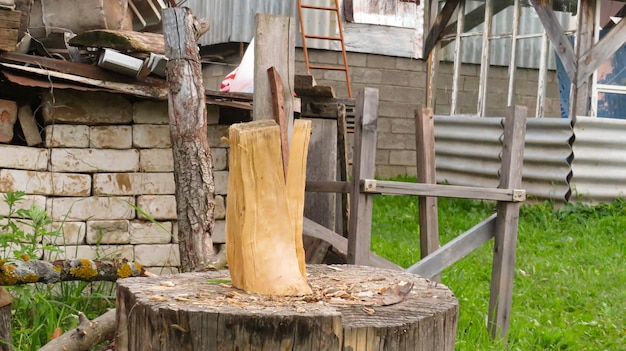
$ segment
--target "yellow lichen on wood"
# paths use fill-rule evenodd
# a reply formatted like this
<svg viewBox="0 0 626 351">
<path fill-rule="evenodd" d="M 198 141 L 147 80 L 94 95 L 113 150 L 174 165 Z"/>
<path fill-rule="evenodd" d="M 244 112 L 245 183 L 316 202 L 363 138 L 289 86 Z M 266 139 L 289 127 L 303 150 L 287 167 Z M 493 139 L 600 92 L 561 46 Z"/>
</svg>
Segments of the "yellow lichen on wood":
<svg viewBox="0 0 626 351">
<path fill-rule="evenodd" d="M 32 273 L 22 276 L 20 280 L 24 283 L 35 283 L 39 281 L 39 275 Z"/>
<path fill-rule="evenodd" d="M 0 266 L 0 285 L 12 285 L 16 284 L 18 280 L 18 276 L 16 272 L 15 271 L 15 267 L 9 265 L 5 265 L 5 261 L 1 259 Z"/>
<path fill-rule="evenodd" d="M 69 272 L 72 276 L 83 279 L 89 279 L 94 277 L 98 275 L 97 269 L 94 264 L 92 266 L 92 261 L 85 259 L 79 259 L 80 264 L 76 267 L 71 268 Z"/>
</svg>

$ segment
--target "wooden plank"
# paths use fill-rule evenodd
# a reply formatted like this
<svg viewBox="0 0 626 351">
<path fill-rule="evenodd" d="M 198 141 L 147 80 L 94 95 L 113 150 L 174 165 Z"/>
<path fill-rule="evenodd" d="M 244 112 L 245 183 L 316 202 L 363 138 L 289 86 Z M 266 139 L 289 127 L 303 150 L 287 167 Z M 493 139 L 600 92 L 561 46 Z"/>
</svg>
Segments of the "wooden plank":
<svg viewBox="0 0 626 351">
<path fill-rule="evenodd" d="M 488 74 L 490 65 L 490 51 L 491 47 L 490 45 L 491 25 L 493 17 L 493 1 L 485 1 L 485 9 L 482 39 L 481 62 L 480 68 L 478 92 L 477 111 L 477 116 L 485 116 L 486 112 L 487 100 Z"/>
<path fill-rule="evenodd" d="M 539 118 L 544 117 L 545 113 L 545 105 L 547 85 L 547 78 L 549 47 L 549 43 L 546 33 L 542 37 L 540 59 L 540 65 L 538 75 L 538 82 L 537 93 L 536 106 L 535 117 Z"/>
<path fill-rule="evenodd" d="M 433 114 L 433 110 L 429 108 L 422 109 L 418 108 L 415 112 L 416 153 L 417 177 L 419 182 L 427 186 L 436 184 L 435 155 L 434 121 Z M 434 252 L 439 248 L 438 226 L 438 215 L 437 198 L 432 196 L 419 196 L 418 202 L 420 233 L 420 254 L 422 259 Z M 434 280 L 439 281 L 439 277 L 433 276 Z"/>
<path fill-rule="evenodd" d="M 513 22 L 511 35 L 510 58 L 508 72 L 507 106 L 510 106 L 514 104 L 516 95 L 515 94 L 516 77 L 517 67 L 517 53 L 518 41 L 517 36 L 519 31 L 520 21 L 520 0 L 514 0 L 513 9 Z"/>
<path fill-rule="evenodd" d="M 269 87 L 269 80 L 266 72 L 268 68 L 274 66 L 283 80 L 283 91 L 285 106 L 285 114 L 287 118 L 288 132 L 290 136 L 293 128 L 293 105 L 295 61 L 295 19 L 287 16 L 272 15 L 258 13 L 256 17 L 256 30 L 254 47 L 255 53 L 254 62 L 254 99 L 253 120 L 272 119 L 271 93 Z"/>
<path fill-rule="evenodd" d="M 126 30 L 96 29 L 79 33 L 67 42 L 73 46 L 85 47 L 110 48 L 125 52 L 129 51 L 150 52 L 160 54 L 164 54 L 165 51 L 164 36 L 161 34 L 146 32 L 138 32 Z"/>
<path fill-rule="evenodd" d="M 581 57 L 591 49 L 596 41 L 596 26 L 600 25 L 597 21 L 596 13 L 599 11 L 600 3 L 593 0 L 581 0 L 579 4 L 578 23 L 578 27 L 575 47 L 574 51 L 577 58 Z M 570 108 L 570 116 L 575 124 L 577 116 L 590 116 L 591 100 L 593 82 L 591 75 L 587 75 L 583 80 L 573 80 L 572 85 Z M 577 69 L 581 68 L 579 60 Z M 576 79 L 580 77 L 576 74 Z"/>
<path fill-rule="evenodd" d="M 337 119 L 337 109 L 338 103 L 333 101 L 325 102 L 320 102 L 312 101 L 305 97 L 302 103 L 301 117 L 314 118 Z"/>
<path fill-rule="evenodd" d="M 287 129 L 287 122 L 285 112 L 285 107 L 282 81 L 276 69 L 272 66 L 267 70 L 270 86 L 271 95 L 274 114 L 273 113 L 274 119 L 278 125 L 280 130 L 281 147 L 282 153 L 283 167 L 285 179 L 287 179 L 287 172 L 289 157 L 289 137 Z"/>
<path fill-rule="evenodd" d="M 433 184 L 426 184 L 376 180 L 372 179 L 364 179 L 362 182 L 362 191 L 367 193 L 380 194 L 409 195 L 424 196 L 457 198 L 476 199 L 499 201 L 514 202 L 524 201 L 526 196 L 526 191 L 522 189 L 500 189 L 462 186 Z M 327 185 L 329 189 L 332 185 Z M 338 188 L 338 185 L 333 186 Z"/>
<path fill-rule="evenodd" d="M 488 328 L 493 338 L 502 338 L 506 336 L 509 330 L 512 301 L 513 286 L 520 203 L 511 203 L 499 202 L 496 207 L 497 218 L 495 225 L 495 237 L 488 319 Z M 524 149 L 524 143 L 526 131 L 527 111 L 526 107 L 513 106 L 508 109 L 504 127 L 504 135 L 499 189 L 510 189 L 519 188 L 522 183 L 522 173 Z"/>
<path fill-rule="evenodd" d="M 440 39 L 442 34 L 450 19 L 455 10 L 460 2 L 460 0 L 449 0 L 445 2 L 445 3 L 443 8 L 436 17 L 435 21 L 432 25 L 428 33 L 427 39 L 424 44 L 423 57 L 427 57 Z"/>
<path fill-rule="evenodd" d="M 365 88 L 358 94 L 356 107 L 353 157 L 351 207 L 348 241 L 348 262 L 352 264 L 362 264 L 366 265 L 370 263 L 369 258 L 371 238 L 371 231 L 373 196 L 369 194 L 361 193 L 360 180 L 373 178 L 375 173 L 375 160 L 377 137 L 377 122 L 379 91 L 373 88 Z"/>
<path fill-rule="evenodd" d="M 488 218 L 452 240 L 425 258 L 424 258 L 407 269 L 408 272 L 420 275 L 425 278 L 430 278 L 435 276 L 445 269 L 469 254 L 489 240 L 494 237 L 494 232 L 496 217 L 495 213 Z"/>
<path fill-rule="evenodd" d="M 335 181 L 337 178 L 337 124 L 335 120 L 321 119 L 311 119 L 312 125 L 311 139 L 309 149 L 310 151 L 306 166 L 307 181 Z M 322 225 L 334 231 L 336 223 L 336 193 L 316 193 L 310 192 L 306 194 L 305 211 L 305 216 Z M 324 242 L 317 240 L 305 240 L 306 255 L 308 263 L 322 263 L 330 246 Z M 337 113 L 336 107 L 334 112 Z"/>
<path fill-rule="evenodd" d="M 323 240 L 327 242 L 340 251 L 346 252 L 348 248 L 348 239 L 333 231 L 305 217 L 304 220 L 304 228 L 303 233 L 304 235 Z M 372 252 L 369 252 L 369 259 L 371 264 L 377 267 L 399 270 L 403 270 L 403 268 L 379 256 Z"/>
<path fill-rule="evenodd" d="M 302 97 L 312 97 L 331 98 L 335 98 L 336 96 L 335 92 L 333 87 L 329 86 L 318 86 L 316 82 L 314 77 L 310 75 L 295 75 L 294 89 L 297 96 Z"/>
<path fill-rule="evenodd" d="M 550 41 L 563 64 L 566 71 L 572 82 L 575 82 L 577 77 L 577 66 L 574 51 L 551 7 L 551 3 L 540 0 L 530 0 L 539 18 L 542 23 Z"/>
<path fill-rule="evenodd" d="M 21 14 L 20 19 L 20 24 L 19 29 L 18 40 L 21 40 L 24 35 L 28 30 L 29 25 L 30 21 L 30 16 L 34 0 L 16 0 L 15 3 L 17 12 L 19 10 Z"/>
<path fill-rule="evenodd" d="M 347 126 L 347 117 L 346 106 L 343 104 L 337 104 L 337 134 L 338 156 L 339 181 L 347 183 L 349 179 L 348 170 L 349 163 L 348 156 L 348 148 L 347 135 L 348 131 Z M 348 192 L 342 192 L 340 204 L 338 204 L 341 214 L 337 216 L 340 226 L 336 226 L 336 229 L 343 235 L 347 237 L 349 228 L 350 199 L 349 192 L 350 188 L 348 187 Z"/>
<path fill-rule="evenodd" d="M 578 82 L 580 83 L 586 79 L 604 62 L 622 47 L 625 42 L 626 44 L 626 35 L 623 34 L 626 30 L 626 21 L 621 21 L 604 36 L 604 37 L 589 50 L 579 57 L 578 64 Z"/>
<path fill-rule="evenodd" d="M 26 105 L 20 107 L 18 111 L 18 119 L 28 146 L 32 146 L 42 144 L 43 141 L 32 110 L 30 106 Z"/>
<path fill-rule="evenodd" d="M 457 17 L 457 29 L 455 41 L 453 69 L 451 102 L 450 105 L 450 115 L 454 115 L 458 114 L 458 100 L 460 81 L 460 71 L 462 64 L 462 42 L 461 35 L 463 31 L 463 24 L 465 20 L 465 1 L 461 1 L 458 6 Z"/>
</svg>

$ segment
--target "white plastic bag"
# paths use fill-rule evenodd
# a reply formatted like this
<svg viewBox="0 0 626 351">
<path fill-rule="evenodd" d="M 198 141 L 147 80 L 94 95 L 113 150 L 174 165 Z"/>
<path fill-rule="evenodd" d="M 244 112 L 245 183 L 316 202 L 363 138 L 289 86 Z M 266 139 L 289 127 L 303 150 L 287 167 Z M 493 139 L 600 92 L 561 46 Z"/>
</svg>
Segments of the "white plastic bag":
<svg viewBox="0 0 626 351">
<path fill-rule="evenodd" d="M 253 38 L 246 50 L 239 66 L 234 70 L 228 74 L 222 82 L 220 87 L 220 91 L 227 92 L 238 92 L 251 93 L 253 92 L 254 68 L 254 38 Z"/>
</svg>

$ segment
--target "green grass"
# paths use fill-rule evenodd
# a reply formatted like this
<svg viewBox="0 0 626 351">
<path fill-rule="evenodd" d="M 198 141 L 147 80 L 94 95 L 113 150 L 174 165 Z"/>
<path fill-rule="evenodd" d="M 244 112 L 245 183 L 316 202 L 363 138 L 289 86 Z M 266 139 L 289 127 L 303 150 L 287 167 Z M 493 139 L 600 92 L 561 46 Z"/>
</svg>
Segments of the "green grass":
<svg viewBox="0 0 626 351">
<path fill-rule="evenodd" d="M 618 200 L 612 203 L 593 207 L 579 204 L 556 209 L 549 203 L 522 206 L 520 216 L 511 325 L 507 343 L 490 340 L 486 327 L 491 271 L 493 240 L 443 272 L 442 280 L 457 296 L 460 306 L 456 350 L 626 350 L 626 201 Z M 417 221 L 417 198 L 406 196 L 379 196 L 374 200 L 372 250 L 405 268 L 419 260 L 419 225 Z M 439 199 L 439 231 L 442 244 L 470 228 L 494 212 L 494 204 L 462 199 Z"/>
</svg>

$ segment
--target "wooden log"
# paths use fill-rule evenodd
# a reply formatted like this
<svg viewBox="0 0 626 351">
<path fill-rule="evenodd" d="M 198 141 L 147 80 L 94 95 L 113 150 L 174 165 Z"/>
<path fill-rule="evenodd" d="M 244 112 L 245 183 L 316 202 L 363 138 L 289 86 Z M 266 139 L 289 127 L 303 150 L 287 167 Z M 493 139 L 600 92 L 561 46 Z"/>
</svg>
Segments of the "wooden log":
<svg viewBox="0 0 626 351">
<path fill-rule="evenodd" d="M 207 115 L 199 51 L 196 45 L 196 31 L 192 14 L 188 8 L 169 8 L 163 10 L 163 23 L 168 61 L 167 72 L 170 134 L 172 142 L 176 188 L 177 213 L 179 232 L 179 248 L 181 260 L 181 270 L 185 272 L 202 268 L 210 262 L 215 254 L 212 239 L 214 224 L 215 194 L 211 152 L 207 137 Z"/>
<path fill-rule="evenodd" d="M 12 315 L 11 310 L 12 296 L 4 287 L 0 287 L 0 351 L 13 351 L 12 342 L 11 325 Z"/>
<path fill-rule="evenodd" d="M 116 326 L 116 310 L 109 310 L 104 314 L 91 321 L 81 312 L 78 313 L 79 325 L 47 343 L 38 351 L 75 351 L 90 350 L 96 345 L 102 342 L 114 339 Z"/>
<path fill-rule="evenodd" d="M 14 126 L 17 120 L 17 114 L 18 110 L 16 102 L 8 100 L 0 100 L 0 143 L 9 143 L 12 141 L 14 134 Z"/>
<path fill-rule="evenodd" d="M 34 283 L 41 283 L 50 284 L 62 281 L 71 281 L 75 280 L 90 281 L 115 281 L 121 278 L 142 276 L 146 273 L 143 267 L 139 263 L 125 261 L 117 262 L 95 261 L 87 259 L 70 259 L 66 260 L 59 260 L 51 262 L 35 260 L 7 262 L 0 259 L 0 285 L 7 286 Z"/>
<path fill-rule="evenodd" d="M 139 32 L 124 30 L 95 29 L 83 32 L 70 39 L 68 43 L 73 46 L 85 47 L 110 48 L 125 52 L 128 51 L 135 51 L 161 54 L 165 53 L 164 35 L 155 33 L 145 32 Z"/>
<path fill-rule="evenodd" d="M 310 121 L 299 120 L 292 136 L 291 148 L 286 182 L 284 177 L 279 126 L 274 121 L 263 120 L 232 125 L 229 130 L 230 154 L 229 195 L 227 205 L 226 225 L 227 259 L 234 286 L 249 292 L 276 295 L 305 295 L 311 292 L 306 280 L 304 269 L 302 245 L 301 239 L 304 196 L 306 155 L 310 130 Z"/>
<path fill-rule="evenodd" d="M 234 350 L 337 351 L 342 350 L 395 351 L 404 350 L 421 351 L 425 350 L 450 351 L 454 348 L 459 303 L 447 287 L 405 272 L 363 266 L 343 265 L 338 266 L 308 265 L 307 269 L 313 292 L 307 298 L 251 295 L 232 287 L 228 271 L 179 274 L 148 279 L 129 278 L 118 282 L 117 299 L 117 329 L 116 346 L 118 351 L 161 350 Z"/>
<path fill-rule="evenodd" d="M 2 9 L 4 10 L 0 10 L 0 51 L 15 51 L 19 33 L 21 12 L 20 11 L 6 10 Z"/>
</svg>

